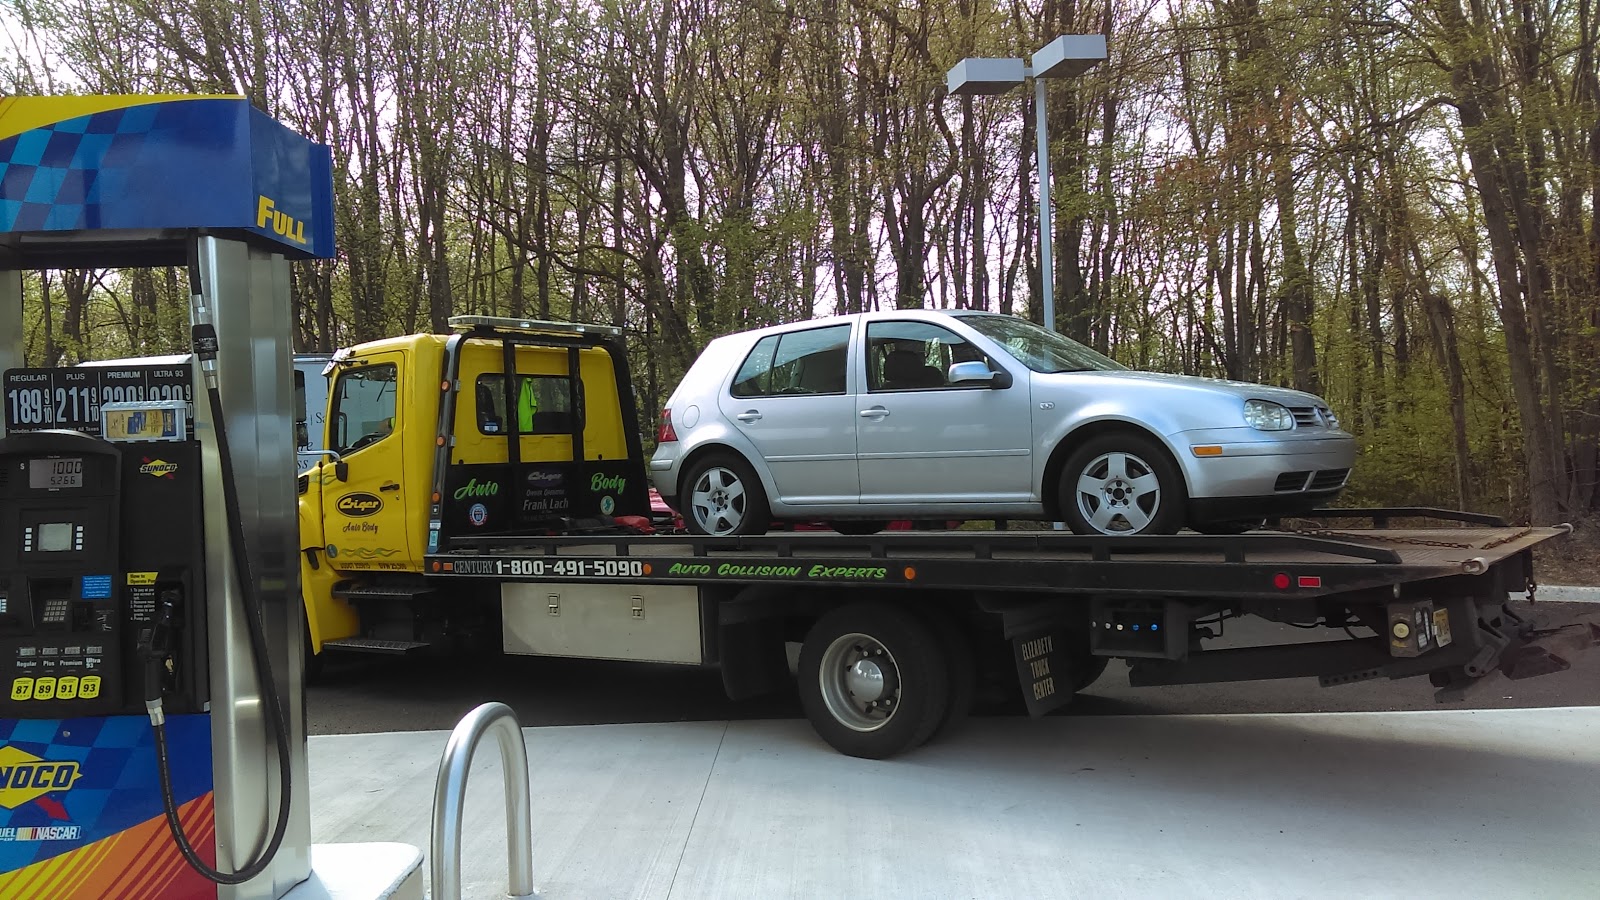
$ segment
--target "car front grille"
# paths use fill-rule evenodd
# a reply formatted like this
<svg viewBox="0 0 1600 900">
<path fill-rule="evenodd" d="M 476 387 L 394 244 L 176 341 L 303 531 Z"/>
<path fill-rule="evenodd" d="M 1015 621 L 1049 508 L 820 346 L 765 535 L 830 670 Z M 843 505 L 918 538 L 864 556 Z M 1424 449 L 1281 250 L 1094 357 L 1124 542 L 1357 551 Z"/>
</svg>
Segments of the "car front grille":
<svg viewBox="0 0 1600 900">
<path fill-rule="evenodd" d="M 1321 470 L 1315 473 L 1310 482 L 1309 490 L 1332 490 L 1343 486 L 1349 474 L 1350 469 L 1333 469 L 1331 470 Z"/>
<path fill-rule="evenodd" d="M 1275 492 L 1297 492 L 1304 489 L 1308 479 L 1312 473 L 1304 471 L 1282 473 L 1277 477 L 1274 488 Z"/>
<path fill-rule="evenodd" d="M 1315 407 L 1290 407 L 1297 428 L 1314 428 L 1323 426 L 1324 420 Z"/>
</svg>

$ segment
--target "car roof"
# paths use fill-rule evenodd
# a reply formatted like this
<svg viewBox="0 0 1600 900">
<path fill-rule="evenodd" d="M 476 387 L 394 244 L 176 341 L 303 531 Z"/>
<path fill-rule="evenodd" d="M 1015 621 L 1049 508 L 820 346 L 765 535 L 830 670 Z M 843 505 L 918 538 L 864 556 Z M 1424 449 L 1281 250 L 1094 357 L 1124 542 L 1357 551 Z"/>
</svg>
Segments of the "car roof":
<svg viewBox="0 0 1600 900">
<path fill-rule="evenodd" d="M 917 308 L 913 309 L 889 309 L 800 320 L 740 331 L 723 337 L 757 337 L 778 333 L 852 323 L 858 320 L 869 322 L 894 319 L 931 321 L 980 315 L 1004 315 L 985 310 L 938 309 Z"/>
</svg>

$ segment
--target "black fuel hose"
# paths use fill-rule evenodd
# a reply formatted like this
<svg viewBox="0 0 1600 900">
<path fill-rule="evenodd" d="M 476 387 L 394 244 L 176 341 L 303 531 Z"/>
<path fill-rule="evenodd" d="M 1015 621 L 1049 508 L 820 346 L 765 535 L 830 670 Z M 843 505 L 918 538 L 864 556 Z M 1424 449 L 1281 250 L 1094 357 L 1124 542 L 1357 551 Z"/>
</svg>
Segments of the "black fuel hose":
<svg viewBox="0 0 1600 900">
<path fill-rule="evenodd" d="M 191 242 L 189 268 L 191 293 L 198 312 L 192 331 L 194 350 L 204 372 L 220 465 L 234 574 L 244 601 L 244 611 L 252 658 L 263 700 L 270 714 L 269 723 L 274 736 L 279 766 L 279 798 L 277 819 L 269 842 L 256 859 L 232 874 L 210 867 L 193 848 L 179 819 L 173 790 L 159 686 L 150 691 L 155 696 L 146 698 L 154 731 L 164 811 L 169 830 L 186 863 L 203 877 L 217 884 L 235 885 L 245 883 L 264 873 L 281 847 L 289 822 L 292 774 L 287 719 L 273 674 L 264 628 L 262 605 L 247 553 L 234 470 L 215 369 L 218 346 L 216 332 L 204 303 L 199 274 L 197 242 Z"/>
</svg>

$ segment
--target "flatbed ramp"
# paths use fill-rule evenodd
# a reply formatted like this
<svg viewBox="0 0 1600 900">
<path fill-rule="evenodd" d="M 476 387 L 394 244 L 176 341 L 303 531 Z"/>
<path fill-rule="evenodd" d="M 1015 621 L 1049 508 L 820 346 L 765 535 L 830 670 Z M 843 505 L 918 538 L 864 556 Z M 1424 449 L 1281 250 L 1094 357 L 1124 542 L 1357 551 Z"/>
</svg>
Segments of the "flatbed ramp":
<svg viewBox="0 0 1600 900">
<path fill-rule="evenodd" d="M 838 755 L 815 738 L 802 720 L 525 728 L 531 780 L 535 882 L 541 898 L 804 898 L 850 896 L 941 898 L 1215 897 L 1262 898 L 1600 896 L 1600 779 L 1600 706 L 1538 709 L 1272 715 L 1061 717 L 1038 722 L 1000 719 L 896 761 L 875 762 Z M 314 841 L 399 841 L 426 848 L 434 780 L 446 731 L 312 737 L 309 742 Z M 462 861 L 463 896 L 499 898 L 506 890 L 505 820 L 496 754 L 482 753 L 469 783 Z"/>
</svg>

